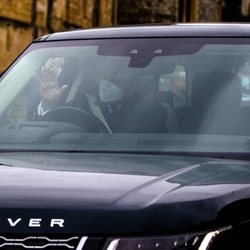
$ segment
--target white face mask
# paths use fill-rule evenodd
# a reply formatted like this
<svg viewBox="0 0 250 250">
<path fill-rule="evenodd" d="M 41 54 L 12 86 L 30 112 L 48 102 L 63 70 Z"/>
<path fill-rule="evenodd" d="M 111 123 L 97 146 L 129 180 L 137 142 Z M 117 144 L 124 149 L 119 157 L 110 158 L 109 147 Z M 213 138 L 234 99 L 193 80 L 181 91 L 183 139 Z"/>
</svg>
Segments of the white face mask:
<svg viewBox="0 0 250 250">
<path fill-rule="evenodd" d="M 117 86 L 112 82 L 108 80 L 101 80 L 99 84 L 99 95 L 102 102 L 110 102 L 108 103 L 115 102 L 121 100 L 123 96 L 123 92 L 122 89 Z"/>
</svg>

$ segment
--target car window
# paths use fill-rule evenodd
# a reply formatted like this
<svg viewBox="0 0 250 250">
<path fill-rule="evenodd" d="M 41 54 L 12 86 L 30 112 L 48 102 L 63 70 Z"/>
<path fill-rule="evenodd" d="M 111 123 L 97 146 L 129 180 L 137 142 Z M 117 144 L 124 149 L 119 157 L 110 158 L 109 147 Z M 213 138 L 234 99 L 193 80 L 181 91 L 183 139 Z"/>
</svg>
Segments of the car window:
<svg viewBox="0 0 250 250">
<path fill-rule="evenodd" d="M 246 144 L 250 133 L 249 124 L 250 110 L 248 74 L 249 69 L 250 47 L 248 39 L 184 38 L 146 38 L 144 39 L 108 39 L 46 42 L 32 44 L 2 77 L 0 87 L 0 139 L 5 142 L 0 147 L 21 147 L 45 149 L 71 150 L 144 151 L 170 152 L 175 151 L 187 152 L 196 150 L 211 151 L 218 147 L 219 151 L 235 150 L 228 141 L 239 140 L 240 146 L 237 150 L 247 150 Z"/>
</svg>

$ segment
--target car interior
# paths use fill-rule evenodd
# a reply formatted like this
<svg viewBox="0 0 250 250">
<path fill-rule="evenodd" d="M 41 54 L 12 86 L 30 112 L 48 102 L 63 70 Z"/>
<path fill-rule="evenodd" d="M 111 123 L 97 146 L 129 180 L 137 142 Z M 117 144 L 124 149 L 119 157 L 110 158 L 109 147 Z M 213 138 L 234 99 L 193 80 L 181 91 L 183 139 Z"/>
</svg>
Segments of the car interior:
<svg viewBox="0 0 250 250">
<path fill-rule="evenodd" d="M 98 93 L 98 85 L 101 80 L 111 80 L 116 84 L 122 80 L 128 85 L 126 91 L 132 91 L 165 112 L 165 133 L 178 134 L 212 134 L 239 135 L 250 134 L 248 126 L 250 102 L 246 98 L 248 94 L 243 87 L 237 71 L 241 64 L 249 60 L 246 54 L 233 55 L 211 52 L 205 49 L 197 54 L 183 54 L 179 53 L 171 55 L 156 55 L 163 52 L 155 50 L 154 55 L 141 61 L 131 47 L 129 56 L 106 55 L 109 51 L 99 51 L 99 55 L 81 57 L 81 55 L 65 55 L 64 64 L 58 77 L 58 84 L 68 84 L 68 90 L 60 101 L 60 106 L 67 106 L 63 109 L 61 108 L 55 113 L 48 113 L 43 119 L 47 121 L 61 121 L 75 124 L 81 126 L 82 123 L 88 124 L 87 131 L 92 132 L 115 133 L 110 127 L 103 113 Z M 31 78 L 24 88 L 19 92 L 17 97 L 8 108 L 1 122 L 2 126 L 9 123 L 31 121 L 40 101 L 38 87 Z M 82 110 L 69 108 L 76 98 L 81 101 Z M 174 81 L 181 75 L 181 81 L 177 87 L 182 88 L 179 96 L 174 88 Z M 44 59 L 44 63 L 49 59 L 62 56 L 60 53 Z M 194 53 L 198 52 L 196 47 Z"/>
</svg>

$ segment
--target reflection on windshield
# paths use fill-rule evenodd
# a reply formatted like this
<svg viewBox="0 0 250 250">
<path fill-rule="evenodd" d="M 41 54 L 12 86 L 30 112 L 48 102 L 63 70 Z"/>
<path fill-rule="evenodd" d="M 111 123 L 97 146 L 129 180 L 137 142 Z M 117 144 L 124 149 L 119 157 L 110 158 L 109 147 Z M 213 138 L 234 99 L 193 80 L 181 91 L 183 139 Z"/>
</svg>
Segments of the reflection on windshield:
<svg viewBox="0 0 250 250">
<path fill-rule="evenodd" d="M 105 41 L 81 41 L 55 42 L 40 44 L 33 44 L 28 50 L 2 78 L 0 88 L 0 116 L 0 148 L 5 148 L 30 149 L 86 150 L 139 151 L 143 150 L 152 152 L 183 151 L 235 151 L 231 138 L 237 138 L 241 151 L 247 150 L 246 142 L 250 132 L 249 124 L 250 100 L 249 96 L 250 70 L 250 47 L 247 43 L 238 45 L 236 39 L 227 40 L 216 43 L 216 39 L 164 39 L 124 40 L 114 39 L 110 44 Z M 146 140 L 145 136 L 150 136 L 150 140 Z"/>
</svg>

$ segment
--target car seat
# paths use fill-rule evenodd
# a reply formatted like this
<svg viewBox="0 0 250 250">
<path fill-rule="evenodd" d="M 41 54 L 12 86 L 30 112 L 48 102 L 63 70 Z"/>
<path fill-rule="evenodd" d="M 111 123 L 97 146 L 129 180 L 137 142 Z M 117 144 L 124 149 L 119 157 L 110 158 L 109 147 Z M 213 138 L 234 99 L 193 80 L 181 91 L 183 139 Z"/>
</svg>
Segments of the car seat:
<svg viewBox="0 0 250 250">
<path fill-rule="evenodd" d="M 234 134 L 240 132 L 242 125 L 242 120 L 241 103 L 242 91 L 241 82 L 239 76 L 231 72 L 202 72 L 194 75 L 191 92 L 191 106 L 177 110 L 180 128 L 183 133 L 219 134 Z"/>
</svg>

